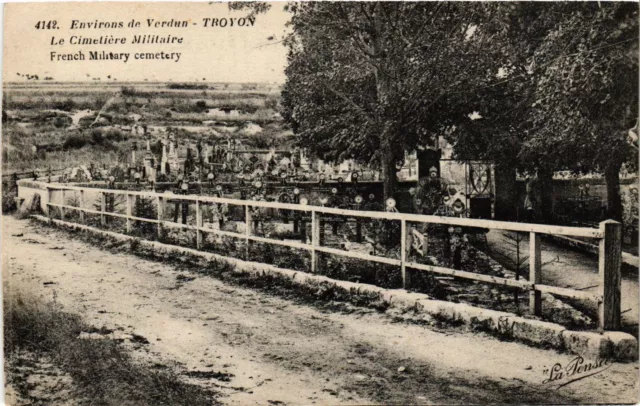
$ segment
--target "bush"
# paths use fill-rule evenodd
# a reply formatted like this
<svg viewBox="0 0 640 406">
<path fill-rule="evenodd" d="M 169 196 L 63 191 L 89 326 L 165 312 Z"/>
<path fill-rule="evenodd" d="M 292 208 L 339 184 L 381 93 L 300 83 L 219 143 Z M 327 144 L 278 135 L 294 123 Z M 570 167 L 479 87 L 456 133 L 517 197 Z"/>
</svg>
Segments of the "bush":
<svg viewBox="0 0 640 406">
<path fill-rule="evenodd" d="M 66 127 L 70 124 L 70 120 L 68 118 L 62 117 L 55 117 L 53 121 L 53 125 L 57 128 L 62 128 Z"/>
<path fill-rule="evenodd" d="M 202 100 L 198 100 L 195 105 L 197 110 L 202 111 L 207 110 L 208 108 L 206 102 L 207 101 Z"/>
<path fill-rule="evenodd" d="M 257 133 L 258 134 L 247 135 L 246 144 L 249 146 L 259 149 L 268 149 L 274 146 L 274 141 L 273 137 L 268 136 L 267 134 Z"/>
<path fill-rule="evenodd" d="M 63 144 L 63 148 L 64 150 L 75 149 L 79 149 L 83 147 L 89 143 L 89 139 L 85 136 L 81 135 L 71 135 L 65 140 Z"/>
<path fill-rule="evenodd" d="M 112 128 L 105 130 L 98 128 L 92 130 L 91 135 L 91 145 L 101 145 L 109 143 L 116 142 L 125 141 L 128 137 L 125 133 L 118 129 Z"/>
<path fill-rule="evenodd" d="M 53 103 L 53 108 L 56 109 L 66 111 L 72 111 L 75 107 L 76 109 L 76 103 L 70 98 L 67 99 L 63 101 L 57 101 Z"/>
<path fill-rule="evenodd" d="M 138 93 L 134 87 L 130 86 L 125 86 L 121 87 L 121 94 L 124 96 L 136 96 Z"/>
<path fill-rule="evenodd" d="M 276 110 L 278 104 L 278 100 L 274 98 L 270 98 L 265 100 L 265 107 L 274 110 Z"/>
<path fill-rule="evenodd" d="M 109 141 L 116 142 L 124 141 L 128 139 L 128 134 L 127 134 L 120 130 L 118 129 L 112 128 L 107 130 L 106 131 L 105 136 Z"/>
<path fill-rule="evenodd" d="M 204 84 L 200 84 L 178 83 L 172 83 L 167 85 L 167 88 L 172 89 L 194 90 L 198 90 L 207 89 L 209 88 L 209 86 Z"/>
<path fill-rule="evenodd" d="M 17 209 L 17 205 L 15 199 L 17 196 L 17 189 L 11 188 L 3 187 L 2 194 L 2 214 L 14 213 Z"/>
<path fill-rule="evenodd" d="M 91 133 L 92 144 L 97 145 L 98 145 L 102 144 L 105 140 L 105 138 L 101 130 L 97 129 L 94 129 Z"/>
</svg>

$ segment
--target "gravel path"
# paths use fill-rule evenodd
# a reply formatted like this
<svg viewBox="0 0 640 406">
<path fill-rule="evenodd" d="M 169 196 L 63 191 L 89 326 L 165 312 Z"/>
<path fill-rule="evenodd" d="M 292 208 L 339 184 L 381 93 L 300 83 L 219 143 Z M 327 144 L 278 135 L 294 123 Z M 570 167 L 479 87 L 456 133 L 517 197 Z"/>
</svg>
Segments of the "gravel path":
<svg viewBox="0 0 640 406">
<path fill-rule="evenodd" d="M 598 262 L 597 258 L 561 247 L 543 240 L 541 244 L 542 276 L 542 283 L 555 286 L 580 289 L 596 293 L 599 284 L 598 271 Z M 638 299 L 640 294 L 637 274 L 628 276 L 623 273 L 621 288 L 622 322 L 625 327 L 625 330 L 637 336 L 638 322 L 639 315 L 638 310 L 639 306 Z M 514 251 L 510 247 L 509 240 L 505 237 L 505 233 L 498 230 L 491 230 L 487 235 L 487 240 L 489 247 L 489 253 L 504 265 L 513 269 Z M 524 250 L 524 255 L 528 255 L 529 245 L 528 235 L 525 235 L 520 248 Z M 596 314 L 596 303 L 581 303 L 594 314 Z"/>
</svg>

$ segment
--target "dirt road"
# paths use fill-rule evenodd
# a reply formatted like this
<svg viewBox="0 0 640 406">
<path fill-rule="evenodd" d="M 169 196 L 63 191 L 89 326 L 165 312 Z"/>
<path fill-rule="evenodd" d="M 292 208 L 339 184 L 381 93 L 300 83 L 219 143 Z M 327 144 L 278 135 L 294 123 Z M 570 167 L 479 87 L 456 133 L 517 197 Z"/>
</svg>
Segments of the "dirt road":
<svg viewBox="0 0 640 406">
<path fill-rule="evenodd" d="M 191 381 L 216 388 L 222 393 L 221 401 L 228 404 L 383 404 L 501 403 L 636 402 L 638 364 L 613 364 L 603 372 L 556 389 L 553 383 L 542 384 L 549 377 L 545 370 L 557 363 L 566 365 L 576 357 L 452 329 L 443 330 L 393 321 L 389 316 L 363 310 L 348 314 L 322 311 L 258 292 L 226 284 L 210 277 L 196 275 L 174 267 L 124 254 L 114 254 L 90 245 L 80 239 L 70 239 L 59 231 L 6 216 L 3 220 L 3 279 L 10 289 L 24 291 L 60 302 L 67 311 L 79 313 L 95 325 L 144 336 L 150 343 L 135 351 L 141 360 L 170 366 L 186 372 L 207 371 L 221 374 L 192 373 Z"/>
</svg>

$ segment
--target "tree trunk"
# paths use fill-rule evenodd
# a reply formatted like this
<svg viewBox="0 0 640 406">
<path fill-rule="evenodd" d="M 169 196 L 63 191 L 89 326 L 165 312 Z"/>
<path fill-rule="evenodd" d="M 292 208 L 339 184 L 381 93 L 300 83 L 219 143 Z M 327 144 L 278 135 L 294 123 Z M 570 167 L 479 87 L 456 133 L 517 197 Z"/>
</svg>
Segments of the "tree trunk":
<svg viewBox="0 0 640 406">
<path fill-rule="evenodd" d="M 386 61 L 384 56 L 385 52 L 381 39 L 385 24 L 382 19 L 381 3 L 377 2 L 373 19 L 373 26 L 372 41 L 373 53 L 378 60 L 374 72 L 376 86 L 377 98 L 380 106 L 384 106 L 387 102 L 387 96 L 390 92 L 391 86 L 390 78 L 381 70 L 381 66 L 386 66 Z M 380 148 L 381 158 L 380 160 L 383 178 L 383 195 L 385 201 L 394 195 L 396 183 L 396 173 L 395 162 L 392 145 L 392 140 L 394 136 L 393 130 L 388 127 L 388 123 L 383 119 L 384 113 L 381 118 L 379 115 L 377 120 L 382 130 L 380 136 Z"/>
<path fill-rule="evenodd" d="M 538 170 L 538 178 L 537 182 L 540 193 L 540 208 L 539 212 L 543 223 L 550 223 L 553 219 L 553 204 L 554 200 L 553 195 L 553 185 L 552 181 L 553 177 L 553 171 L 543 170 Z"/>
<path fill-rule="evenodd" d="M 605 169 L 605 178 L 607 190 L 607 218 L 622 222 L 622 214 L 623 210 L 622 205 L 620 190 L 619 174 L 621 167 L 621 163 L 616 162 L 614 163 L 610 163 Z"/>
<path fill-rule="evenodd" d="M 495 165 L 495 216 L 496 220 L 513 221 L 517 219 L 519 201 L 516 174 L 516 169 L 510 166 L 503 164 Z"/>
<path fill-rule="evenodd" d="M 386 142 L 382 141 L 382 156 L 381 161 L 383 180 L 383 196 L 385 201 L 389 198 L 394 197 L 395 190 L 397 178 L 396 177 L 396 172 L 395 161 L 392 153 Z"/>
</svg>

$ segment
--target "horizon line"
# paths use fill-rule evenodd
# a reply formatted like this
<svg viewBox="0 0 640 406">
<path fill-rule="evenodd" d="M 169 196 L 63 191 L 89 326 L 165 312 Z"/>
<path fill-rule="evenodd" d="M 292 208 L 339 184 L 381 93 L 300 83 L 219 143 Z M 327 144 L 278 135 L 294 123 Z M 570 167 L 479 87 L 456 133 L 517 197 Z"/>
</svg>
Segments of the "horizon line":
<svg viewBox="0 0 640 406">
<path fill-rule="evenodd" d="M 14 81 L 3 81 L 2 84 L 24 84 L 29 83 L 36 84 L 75 83 L 111 83 L 115 84 L 122 83 L 165 83 L 169 82 L 178 83 L 187 83 L 210 84 L 284 84 L 284 82 L 254 81 L 239 82 L 235 81 L 201 81 L 179 80 L 175 81 L 171 79 L 167 80 L 120 80 L 107 79 L 103 80 L 56 80 Z"/>
</svg>

